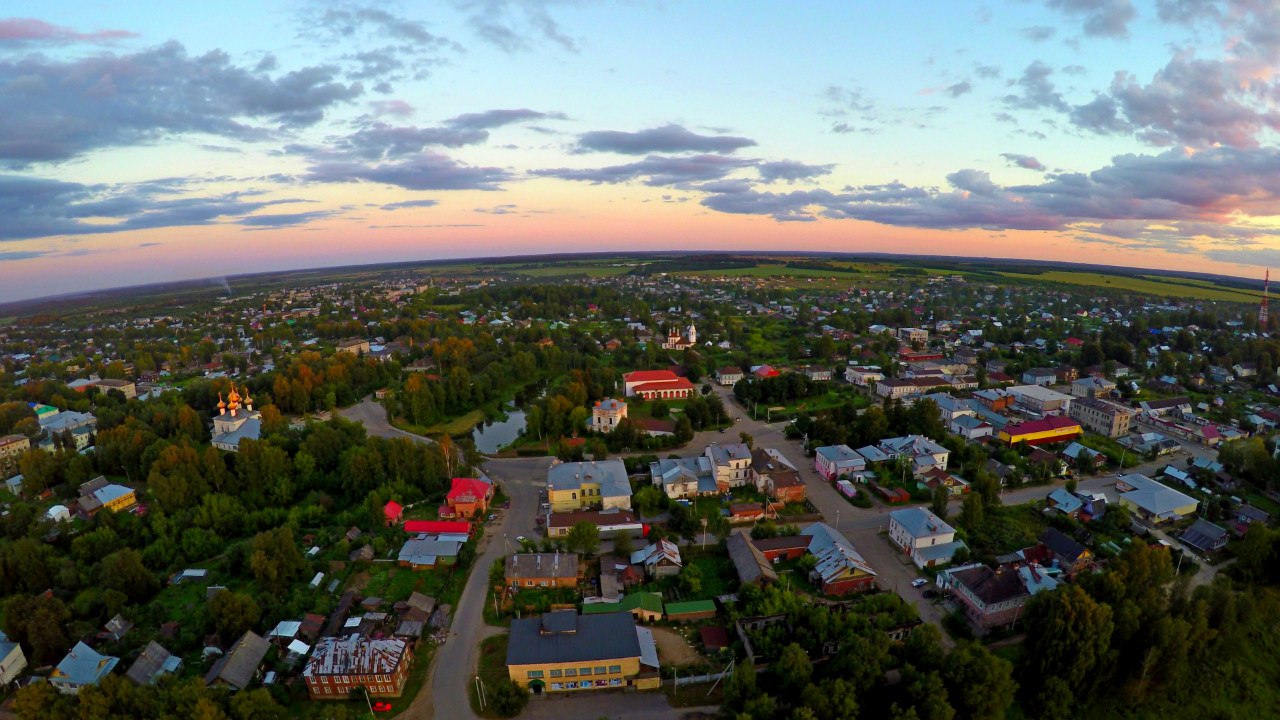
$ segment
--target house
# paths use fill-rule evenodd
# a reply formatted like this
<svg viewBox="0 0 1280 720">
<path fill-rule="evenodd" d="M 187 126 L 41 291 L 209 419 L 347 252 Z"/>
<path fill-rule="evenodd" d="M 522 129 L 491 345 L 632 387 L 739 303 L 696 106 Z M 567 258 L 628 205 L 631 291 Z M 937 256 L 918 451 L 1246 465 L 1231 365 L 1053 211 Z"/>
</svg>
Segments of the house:
<svg viewBox="0 0 1280 720">
<path fill-rule="evenodd" d="M 1046 387 L 1032 384 L 1009 387 L 1007 392 L 1014 397 L 1014 402 L 1040 414 L 1045 414 L 1057 412 L 1068 413 L 1073 397 Z"/>
<path fill-rule="evenodd" d="M 1047 368 L 1033 368 L 1022 372 L 1021 381 L 1027 385 L 1044 386 L 1052 385 L 1057 379 L 1057 374 L 1053 369 Z"/>
<path fill-rule="evenodd" d="M 1205 519 L 1198 519 L 1179 536 L 1181 542 L 1203 553 L 1214 553 L 1226 547 L 1229 537 L 1227 530 Z"/>
<path fill-rule="evenodd" d="M 521 553 L 506 556 L 504 576 L 506 587 L 521 588 L 576 587 L 578 581 L 579 559 L 576 553 Z"/>
<path fill-rule="evenodd" d="M 623 401 L 611 398 L 607 398 L 601 401 L 596 402 L 592 409 L 590 428 L 593 432 L 609 433 L 616 429 L 619 423 L 627 417 L 627 404 Z"/>
<path fill-rule="evenodd" d="M 806 553 L 812 540 L 809 536 L 800 535 L 760 539 L 752 541 L 752 545 L 771 563 L 798 559 Z"/>
<path fill-rule="evenodd" d="M 206 686 L 227 686 L 236 691 L 244 689 L 253 681 L 270 647 L 270 642 L 250 631 L 246 631 L 227 653 L 216 661 L 204 677 Z"/>
<path fill-rule="evenodd" d="M 989 389 L 978 391 L 974 393 L 974 399 L 991 411 L 998 411 L 1006 409 L 1012 406 L 1015 398 L 1008 391 L 999 389 Z"/>
<path fill-rule="evenodd" d="M 622 461 L 616 460 L 556 463 L 549 468 L 547 477 L 548 501 L 553 511 L 558 512 L 590 508 L 608 509 L 613 508 L 631 509 L 631 488 L 626 469 Z"/>
<path fill-rule="evenodd" d="M 1232 365 L 1232 369 L 1237 378 L 1244 379 L 1256 377 L 1258 375 L 1257 364 L 1251 361 L 1246 361 Z"/>
<path fill-rule="evenodd" d="M 1176 415 L 1186 415 L 1192 412 L 1193 405 L 1191 400 L 1183 395 L 1164 399 L 1144 401 L 1139 402 L 1139 407 L 1144 414 L 1155 417 L 1171 414 Z"/>
<path fill-rule="evenodd" d="M 817 447 L 815 451 L 815 470 L 827 481 L 831 482 L 843 475 L 865 470 L 867 462 L 863 457 L 846 445 Z"/>
<path fill-rule="evenodd" d="M 135 490 L 122 485 L 107 482 L 105 478 L 100 477 L 81 485 L 79 491 L 81 496 L 77 501 L 82 512 L 90 517 L 100 510 L 104 508 L 111 512 L 120 512 L 133 507 L 137 504 Z"/>
<path fill-rule="evenodd" d="M 338 342 L 336 349 L 337 352 L 361 355 L 368 355 L 371 350 L 369 341 L 361 339 L 349 339 Z"/>
<path fill-rule="evenodd" d="M 810 366 L 805 366 L 799 371 L 812 382 L 825 382 L 832 380 L 832 371 L 828 368 L 822 368 Z"/>
<path fill-rule="evenodd" d="M 577 615 L 572 609 L 512 620 L 508 642 L 507 665 L 510 680 L 537 695 L 544 693 L 631 687 L 657 687 L 656 678 L 641 678 L 641 636 L 631 613 L 608 613 Z"/>
<path fill-rule="evenodd" d="M 637 620 L 644 622 L 655 622 L 661 620 L 664 614 L 662 595 L 656 592 L 634 592 L 626 595 L 617 602 L 609 602 L 587 603 L 582 606 L 582 615 L 628 612 Z"/>
<path fill-rule="evenodd" d="M 59 692 L 69 695 L 78 694 L 83 687 L 96 685 L 115 668 L 119 661 L 116 657 L 101 655 L 83 642 L 77 642 L 51 673 L 48 680 Z"/>
<path fill-rule="evenodd" d="M 994 570 L 988 566 L 978 564 L 947 571 L 946 585 L 952 589 L 953 596 L 958 600 L 965 615 L 977 628 L 988 630 L 1009 625 L 1017 621 L 1023 607 L 1032 594 L 1027 588 L 1018 570 L 1002 567 Z M 1030 573 L 1030 579 L 1037 580 L 1040 572 Z"/>
<path fill-rule="evenodd" d="M 1108 397 L 1116 390 L 1116 383 L 1104 378 L 1090 375 L 1074 380 L 1071 386 L 1071 395 L 1078 398 L 1091 398 Z"/>
<path fill-rule="evenodd" d="M 140 685 L 153 685 L 163 675 L 175 673 L 182 667 L 182 658 L 172 654 L 157 642 L 151 640 L 126 673 L 126 677 Z"/>
<path fill-rule="evenodd" d="M 1248 504 L 1244 504 L 1236 508 L 1234 528 L 1238 535 L 1243 535 L 1247 530 L 1250 525 L 1255 523 L 1266 525 L 1269 521 L 1270 517 L 1269 513 L 1265 511 Z"/>
<path fill-rule="evenodd" d="M 875 394 L 887 401 L 904 398 L 923 393 L 923 388 L 917 385 L 915 379 L 883 378 L 875 382 Z"/>
<path fill-rule="evenodd" d="M 302 672 L 311 700 L 344 700 L 357 688 L 364 687 L 369 696 L 375 698 L 393 698 L 401 696 L 412 660 L 412 648 L 405 638 L 373 638 L 358 633 L 342 637 L 324 637 L 317 642 Z"/>
<path fill-rule="evenodd" d="M 1140 474 L 1132 473 L 1117 478 L 1115 485 L 1120 494 L 1118 501 L 1121 505 L 1127 507 L 1148 521 L 1158 523 L 1193 515 L 1199 506 L 1197 500 L 1178 491 Z"/>
<path fill-rule="evenodd" d="M 18 678 L 19 674 L 27 667 L 27 661 L 20 644 L 9 640 L 0 632 L 0 686 L 7 686 Z"/>
<path fill-rule="evenodd" d="M 984 437 L 992 437 L 996 429 L 985 420 L 973 415 L 960 415 L 948 423 L 948 430 L 953 433 L 969 440 L 977 440 Z"/>
<path fill-rule="evenodd" d="M 415 569 L 430 569 L 439 566 L 456 565 L 458 556 L 465 541 L 465 536 L 448 534 L 430 535 L 424 533 L 408 540 L 402 546 L 397 557 L 400 566 Z"/>
<path fill-rule="evenodd" d="M 489 505 L 494 493 L 494 484 L 486 478 L 451 478 L 451 487 L 445 498 L 449 514 L 441 513 L 441 517 L 473 518 L 477 515 L 482 515 L 488 511 Z"/>
<path fill-rule="evenodd" d="M 632 552 L 630 560 L 633 565 L 640 565 L 644 567 L 645 572 L 648 577 L 664 577 L 678 574 L 682 567 L 682 560 L 679 548 L 676 544 L 666 539 L 662 539 L 641 549 Z"/>
<path fill-rule="evenodd" d="M 716 382 L 722 386 L 733 386 L 739 381 L 743 379 L 744 375 L 740 368 L 730 366 L 726 366 L 717 369 L 716 374 Z"/>
<path fill-rule="evenodd" d="M 970 492 L 970 483 L 963 478 L 936 467 L 932 467 L 919 475 L 918 485 L 931 489 L 942 487 L 951 495 L 961 495 Z"/>
<path fill-rule="evenodd" d="M 809 575 L 824 595 L 840 595 L 874 589 L 876 573 L 846 537 L 825 523 L 816 522 L 803 529 L 800 534 L 811 539 L 807 551 L 816 558 L 817 563 Z"/>
<path fill-rule="evenodd" d="M 964 546 L 963 541 L 955 540 L 955 529 L 929 510 L 922 507 L 914 507 L 892 511 L 889 515 L 889 538 L 911 558 L 919 568 L 949 563 L 955 552 Z"/>
<path fill-rule="evenodd" d="M 730 490 L 727 478 L 723 486 L 718 483 L 710 458 L 706 456 L 696 456 L 691 458 L 668 458 L 650 463 L 650 477 L 654 485 L 661 487 L 668 497 L 675 499 L 726 493 Z"/>
<path fill-rule="evenodd" d="M 385 526 L 389 527 L 393 527 L 401 521 L 403 516 L 403 506 L 393 500 L 390 500 L 384 506 L 383 511 Z"/>
<path fill-rule="evenodd" d="M 752 375 L 756 378 L 761 379 L 765 379 L 779 376 L 780 372 L 773 367 L 767 364 L 763 364 L 764 365 L 751 366 L 750 370 Z"/>
<path fill-rule="evenodd" d="M 1112 438 L 1122 437 L 1127 434 L 1134 414 L 1131 410 L 1118 404 L 1091 397 L 1084 397 L 1073 401 L 1068 412 L 1070 417 L 1092 432 Z"/>
<path fill-rule="evenodd" d="M 674 622 L 695 622 L 712 619 L 716 616 L 716 610 L 714 602 L 708 599 L 691 601 L 667 603 L 664 608 L 667 620 Z"/>
<path fill-rule="evenodd" d="M 572 527 L 580 522 L 588 522 L 596 527 L 602 539 L 615 538 L 622 534 L 635 539 L 644 536 L 647 530 L 634 511 L 614 508 L 607 510 L 580 510 L 548 513 L 546 524 L 548 538 L 557 538 L 567 536 Z"/>
<path fill-rule="evenodd" d="M 1057 488 L 1046 496 L 1046 510 L 1054 510 L 1073 519 L 1078 518 L 1084 504 L 1081 499 L 1064 488 Z"/>
<path fill-rule="evenodd" d="M 806 488 L 804 482 L 795 470 L 784 470 L 770 473 L 767 480 L 767 492 L 770 498 L 778 502 L 787 503 L 803 503 L 806 498 Z"/>
<path fill-rule="evenodd" d="M 927 330 L 919 328 L 903 327 L 897 329 L 895 334 L 900 341 L 908 343 L 927 343 L 929 334 Z"/>
<path fill-rule="evenodd" d="M 845 380 L 851 383 L 862 386 L 870 386 L 875 384 L 886 377 L 878 366 L 848 366 L 845 371 Z"/>
<path fill-rule="evenodd" d="M 882 440 L 877 446 L 886 458 L 907 458 L 911 460 L 913 474 L 921 474 L 934 467 L 946 470 L 949 458 L 949 450 L 923 435 L 909 435 Z M 859 448 L 858 453 L 872 460 L 863 450 Z"/>
<path fill-rule="evenodd" d="M 1094 558 L 1092 551 L 1053 527 L 1049 527 L 1043 532 L 1038 544 L 1043 548 L 1048 559 L 1070 577 L 1086 569 L 1092 565 Z"/>
<path fill-rule="evenodd" d="M 18 459 L 25 452 L 30 449 L 31 445 L 29 438 L 20 434 L 13 434 L 0 437 L 0 473 L 6 474 L 16 468 Z"/>
<path fill-rule="evenodd" d="M 921 402 L 927 400 L 933 402 L 937 408 L 940 417 L 944 423 L 962 416 L 976 416 L 976 411 L 970 405 L 968 400 L 958 398 L 945 393 L 932 393 L 918 398 L 915 402 Z"/>
<path fill-rule="evenodd" d="M 733 563 L 740 582 L 744 584 L 765 584 L 777 582 L 778 578 L 777 574 L 772 567 L 770 561 L 752 542 L 750 537 L 744 531 L 737 531 L 730 534 L 726 542 L 726 549 L 730 558 Z"/>
<path fill-rule="evenodd" d="M 686 378 L 678 376 L 669 370 L 653 370 L 651 371 L 634 371 L 623 375 L 624 387 L 624 396 L 638 395 L 647 400 L 659 398 L 668 399 L 679 399 L 689 397 L 696 387 Z"/>
<path fill-rule="evenodd" d="M 718 486 L 723 485 L 731 488 L 747 484 L 753 480 L 751 467 L 753 462 L 752 449 L 742 443 L 733 443 L 724 445 L 709 445 L 704 452 L 705 456 L 710 460 L 712 471 Z"/>
<path fill-rule="evenodd" d="M 1058 383 L 1071 383 L 1080 378 L 1079 370 L 1073 366 L 1067 365 L 1062 365 L 1054 368 L 1055 378 Z"/>
<path fill-rule="evenodd" d="M 1009 424 L 999 433 L 999 439 L 1010 445 L 1022 443 L 1029 445 L 1049 444 L 1071 440 L 1084 434 L 1079 422 L 1069 418 L 1058 416 L 1051 416 L 1041 419 Z"/>
</svg>

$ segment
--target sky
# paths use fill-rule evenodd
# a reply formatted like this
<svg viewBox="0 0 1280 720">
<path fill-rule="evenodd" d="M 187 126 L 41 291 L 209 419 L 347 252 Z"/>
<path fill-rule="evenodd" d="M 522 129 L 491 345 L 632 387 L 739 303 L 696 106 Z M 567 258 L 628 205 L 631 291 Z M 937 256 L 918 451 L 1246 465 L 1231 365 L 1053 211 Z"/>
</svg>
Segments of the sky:
<svg viewBox="0 0 1280 720">
<path fill-rule="evenodd" d="M 667 249 L 886 252 L 1061 260 L 1259 277 L 1280 259 L 1280 3 L 1266 0 L 1023 0 L 1004 2 L 856 2 L 487 0 L 158 3 L 8 2 L 0 11 L 0 301 L 146 283 L 326 265 L 558 252 Z"/>
</svg>

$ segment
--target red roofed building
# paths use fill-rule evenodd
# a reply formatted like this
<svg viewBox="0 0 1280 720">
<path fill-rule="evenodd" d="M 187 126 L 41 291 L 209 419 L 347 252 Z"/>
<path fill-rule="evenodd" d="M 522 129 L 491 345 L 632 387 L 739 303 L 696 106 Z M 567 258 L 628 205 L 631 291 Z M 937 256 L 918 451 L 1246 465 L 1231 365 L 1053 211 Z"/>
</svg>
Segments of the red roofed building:
<svg viewBox="0 0 1280 720">
<path fill-rule="evenodd" d="M 466 521 L 411 520 L 405 522 L 403 526 L 405 531 L 410 534 L 471 534 L 471 523 Z"/>
<path fill-rule="evenodd" d="M 640 395 L 646 399 L 663 398 L 685 398 L 692 394 L 695 386 L 687 379 L 680 377 L 668 370 L 658 370 L 654 371 L 634 371 L 623 375 L 625 396 Z"/>
<path fill-rule="evenodd" d="M 765 378 L 776 377 L 780 374 L 776 369 L 769 365 L 766 364 L 753 367 L 751 371 L 754 376 L 758 378 Z"/>
<path fill-rule="evenodd" d="M 1083 431 L 1078 421 L 1062 416 L 1054 416 L 1042 419 L 1008 425 L 1000 434 L 1000 439 L 1009 444 L 1023 443 L 1034 445 L 1054 443 L 1069 440 L 1083 435 Z"/>
<path fill-rule="evenodd" d="M 487 512 L 493 493 L 493 486 L 489 481 L 473 478 L 453 478 L 451 488 L 445 499 L 452 511 L 451 515 L 456 517 L 471 518 L 477 514 Z"/>
<path fill-rule="evenodd" d="M 385 523 L 387 527 L 392 527 L 400 522 L 403 514 L 403 507 L 398 503 L 394 501 L 388 501 L 384 507 L 384 513 Z"/>
</svg>

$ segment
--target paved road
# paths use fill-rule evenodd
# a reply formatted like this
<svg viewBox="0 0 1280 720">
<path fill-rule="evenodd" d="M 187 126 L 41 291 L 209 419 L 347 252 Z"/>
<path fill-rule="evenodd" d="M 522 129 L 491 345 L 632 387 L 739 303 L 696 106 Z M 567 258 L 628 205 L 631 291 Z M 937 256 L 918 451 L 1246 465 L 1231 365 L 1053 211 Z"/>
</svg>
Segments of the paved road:
<svg viewBox="0 0 1280 720">
<path fill-rule="evenodd" d="M 435 443 L 432 439 L 401 430 L 392 426 L 388 420 L 385 408 L 374 400 L 372 396 L 366 396 L 360 403 L 337 411 L 341 417 L 361 423 L 370 435 L 387 438 L 394 438 L 405 437 L 418 442 L 429 443 Z"/>
<path fill-rule="evenodd" d="M 454 614 L 448 640 L 436 653 L 430 681 L 403 716 L 413 719 L 436 717 L 442 720 L 472 720 L 476 717 L 469 704 L 469 688 L 474 679 L 479 657 L 479 645 L 483 639 L 501 631 L 486 624 L 483 618 L 483 604 L 487 595 L 488 571 L 493 562 L 515 547 L 514 538 L 520 535 L 533 536 L 540 491 L 545 485 L 546 472 L 551 458 L 492 459 L 485 464 L 485 472 L 497 481 L 511 500 L 511 508 L 499 513 L 499 518 L 485 527 L 485 535 Z"/>
</svg>

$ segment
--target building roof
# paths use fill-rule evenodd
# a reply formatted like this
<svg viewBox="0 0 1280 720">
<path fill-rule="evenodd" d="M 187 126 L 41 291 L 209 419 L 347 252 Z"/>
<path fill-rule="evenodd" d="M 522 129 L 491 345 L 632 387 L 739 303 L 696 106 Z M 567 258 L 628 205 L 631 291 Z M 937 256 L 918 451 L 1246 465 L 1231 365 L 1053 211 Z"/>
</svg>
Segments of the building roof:
<svg viewBox="0 0 1280 720">
<path fill-rule="evenodd" d="M 548 471 L 547 483 L 550 488 L 557 491 L 579 489 L 584 481 L 594 482 L 598 484 L 602 498 L 621 497 L 628 497 L 632 494 L 630 484 L 625 466 L 622 461 L 614 460 L 560 463 L 552 466 Z"/>
<path fill-rule="evenodd" d="M 399 562 L 407 562 L 413 565 L 434 565 L 440 557 L 457 557 L 463 543 L 455 540 L 445 540 L 430 536 L 419 536 L 407 540 L 399 551 L 398 558 Z"/>
<path fill-rule="evenodd" d="M 668 617 L 689 614 L 693 614 L 709 612 L 715 613 L 716 608 L 713 600 L 708 599 L 669 603 L 665 604 L 665 611 Z"/>
<path fill-rule="evenodd" d="M 402 505 L 392 500 L 386 503 L 383 508 L 384 516 L 389 520 L 394 521 L 399 519 L 403 510 Z"/>
<path fill-rule="evenodd" d="M 610 398 L 606 398 L 595 405 L 596 409 L 606 412 L 617 412 L 627 407 L 627 404 L 621 400 Z"/>
<path fill-rule="evenodd" d="M 891 519 L 901 525 L 912 538 L 919 538 L 956 532 L 953 528 L 928 509 L 921 507 L 912 507 L 893 511 L 889 513 Z"/>
<path fill-rule="evenodd" d="M 640 647 L 634 617 L 629 613 L 608 613 L 578 616 L 572 609 L 512 621 L 509 635 L 507 665 L 530 665 L 610 660 L 640 656 Z"/>
<path fill-rule="evenodd" d="M 547 578 L 562 579 L 577 578 L 579 557 L 574 553 L 523 553 L 508 555 L 505 560 L 505 577 L 509 579 L 538 579 Z"/>
<path fill-rule="evenodd" d="M 452 478 L 450 490 L 447 495 L 447 499 L 452 501 L 470 496 L 479 499 L 487 497 L 492 489 L 492 484 L 487 480 L 472 478 Z"/>
<path fill-rule="evenodd" d="M 135 492 L 130 488 L 116 484 L 110 484 L 92 493 L 94 497 L 101 505 L 105 505 L 128 496 Z"/>
<path fill-rule="evenodd" d="M 467 521 L 409 520 L 404 523 L 403 529 L 410 534 L 469 534 L 471 529 L 471 523 Z"/>
<path fill-rule="evenodd" d="M 78 642 L 59 663 L 51 675 L 51 679 L 57 680 L 76 685 L 88 685 L 95 684 L 103 677 L 111 672 L 118 662 L 118 658 L 99 654 L 83 642 Z"/>
<path fill-rule="evenodd" d="M 1024 396 L 1032 398 L 1041 402 L 1062 401 L 1070 401 L 1074 397 L 1039 385 L 1023 385 L 1008 388 L 1009 393 L 1016 396 Z M 1053 371 L 1049 371 L 1051 375 Z"/>
<path fill-rule="evenodd" d="M 1142 408 L 1148 410 L 1165 410 L 1185 406 L 1191 406 L 1192 402 L 1189 398 L 1182 396 L 1169 398 L 1143 401 L 1139 403 Z"/>
<path fill-rule="evenodd" d="M 213 665 L 205 677 L 206 686 L 219 681 L 238 689 L 243 689 L 250 684 L 270 647 L 270 643 L 251 631 L 246 631 L 232 648 Z"/>
<path fill-rule="evenodd" d="M 985 565 L 977 565 L 972 567 L 959 569 L 951 573 L 952 579 L 964 586 L 985 605 L 991 605 L 1017 599 L 1029 595 L 1017 573 L 1012 571 L 996 571 Z"/>
<path fill-rule="evenodd" d="M 126 673 L 128 678 L 139 684 L 153 684 L 162 674 L 175 672 L 181 665 L 181 658 L 174 656 L 168 651 L 155 641 L 150 641 Z"/>
<path fill-rule="evenodd" d="M 374 639 L 357 633 L 343 637 L 325 637 L 318 640 L 302 673 L 303 677 L 312 677 L 336 675 L 390 675 L 396 672 L 408 649 L 408 643 L 402 638 L 388 638 Z"/>
<path fill-rule="evenodd" d="M 664 538 L 632 553 L 630 559 L 633 564 L 642 564 L 646 565 L 653 564 L 666 560 L 677 565 L 682 565 L 682 560 L 679 548 L 675 543 Z"/>
<path fill-rule="evenodd" d="M 1005 427 L 1003 432 L 1011 436 L 1017 436 L 1050 432 L 1065 432 L 1081 430 L 1079 422 L 1070 418 L 1059 416 L 1054 416 L 1036 420 L 1032 420 L 1011 424 Z"/>
<path fill-rule="evenodd" d="M 580 522 L 588 522 L 600 528 L 611 528 L 641 525 L 634 511 L 621 508 L 610 508 L 605 510 L 578 510 L 550 513 L 548 521 L 548 528 L 571 527 Z"/>
<path fill-rule="evenodd" d="M 1089 551 L 1078 542 L 1055 528 L 1049 527 L 1044 532 L 1039 541 L 1053 552 L 1054 556 L 1072 564 L 1076 562 Z"/>
<path fill-rule="evenodd" d="M 1125 475 L 1118 479 L 1117 483 L 1129 486 L 1132 490 L 1121 493 L 1121 498 L 1158 517 L 1165 518 L 1174 517 L 1176 511 L 1189 505 L 1198 506 L 1198 501 L 1185 494 L 1140 474 L 1135 473 Z"/>
<path fill-rule="evenodd" d="M 826 583 L 857 571 L 861 571 L 873 576 L 877 574 L 854 547 L 852 543 L 843 535 L 830 526 L 822 522 L 816 522 L 803 529 L 801 534 L 810 538 L 808 552 L 818 558 L 814 570 Z"/>
<path fill-rule="evenodd" d="M 1046 496 L 1054 502 L 1054 507 L 1059 511 L 1066 514 L 1074 513 L 1080 510 L 1083 506 L 1083 502 L 1073 494 L 1060 486 Z"/>
<path fill-rule="evenodd" d="M 836 463 L 843 462 L 857 464 L 861 463 L 865 465 L 866 459 L 848 446 L 844 444 L 832 446 L 824 446 L 816 448 L 815 453 L 819 456 L 831 463 Z"/>
<path fill-rule="evenodd" d="M 712 445 L 707 448 L 708 455 L 714 464 L 720 464 L 735 461 L 750 460 L 752 457 L 752 449 L 743 443 L 730 443 L 723 445 Z"/>
<path fill-rule="evenodd" d="M 662 614 L 663 610 L 662 594 L 655 592 L 636 592 L 625 595 L 619 602 L 611 603 L 590 603 L 583 606 L 582 611 L 583 615 L 617 612 L 630 612 L 638 608 L 651 613 Z"/>
<path fill-rule="evenodd" d="M 1216 525 L 1204 519 L 1198 519 L 1184 531 L 1181 537 L 1182 542 L 1202 551 L 1209 551 L 1215 549 L 1216 544 L 1227 536 L 1227 530 Z"/>
<path fill-rule="evenodd" d="M 949 562 L 958 550 L 967 547 L 965 543 L 961 540 L 957 539 L 949 542 L 918 548 L 915 553 L 926 563 Z"/>
<path fill-rule="evenodd" d="M 726 542 L 727 551 L 741 583 L 777 582 L 778 577 L 776 572 L 760 550 L 755 546 L 744 532 L 732 532 Z"/>
</svg>

